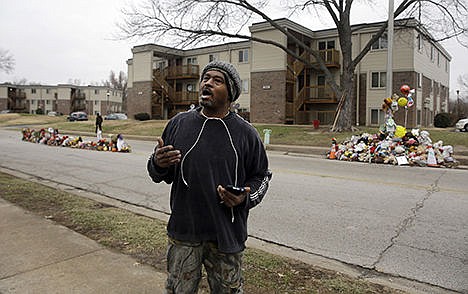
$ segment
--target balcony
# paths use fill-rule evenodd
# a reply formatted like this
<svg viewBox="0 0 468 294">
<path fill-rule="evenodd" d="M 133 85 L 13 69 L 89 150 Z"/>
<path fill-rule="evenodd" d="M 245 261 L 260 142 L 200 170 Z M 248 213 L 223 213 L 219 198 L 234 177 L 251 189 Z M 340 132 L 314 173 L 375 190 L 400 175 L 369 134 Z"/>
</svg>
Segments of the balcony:
<svg viewBox="0 0 468 294">
<path fill-rule="evenodd" d="M 318 103 L 337 103 L 338 101 L 336 96 L 330 86 L 326 85 L 319 85 L 315 86 L 304 87 L 298 94 L 299 101 L 309 104 Z"/>
<path fill-rule="evenodd" d="M 16 99 L 21 100 L 26 99 L 26 93 L 22 91 L 12 91 L 14 92 L 10 92 L 9 97 L 16 100 Z"/>
<path fill-rule="evenodd" d="M 318 52 L 320 56 L 324 61 L 327 68 L 340 68 L 340 52 L 334 49 L 328 49 L 326 50 L 319 50 Z M 306 66 L 300 60 L 295 60 L 291 67 L 296 75 L 299 75 Z M 314 66 L 318 66 L 318 62 L 316 58 L 312 55 L 306 52 L 305 52 L 300 56 Z"/>
<path fill-rule="evenodd" d="M 80 92 L 76 92 L 72 94 L 71 97 L 72 100 L 85 100 L 86 96 L 85 93 Z"/>
<path fill-rule="evenodd" d="M 174 99 L 172 104 L 177 105 L 184 105 L 197 104 L 199 99 L 199 92 L 198 92 L 179 91 L 174 93 Z"/>
<path fill-rule="evenodd" d="M 326 50 L 320 50 L 319 53 L 320 57 L 325 61 L 325 65 L 328 67 L 340 68 L 340 52 L 334 49 L 328 49 Z"/>
<path fill-rule="evenodd" d="M 190 65 L 172 66 L 165 69 L 166 73 L 166 78 L 169 79 L 199 79 L 199 65 L 195 65 L 189 64 Z"/>
</svg>

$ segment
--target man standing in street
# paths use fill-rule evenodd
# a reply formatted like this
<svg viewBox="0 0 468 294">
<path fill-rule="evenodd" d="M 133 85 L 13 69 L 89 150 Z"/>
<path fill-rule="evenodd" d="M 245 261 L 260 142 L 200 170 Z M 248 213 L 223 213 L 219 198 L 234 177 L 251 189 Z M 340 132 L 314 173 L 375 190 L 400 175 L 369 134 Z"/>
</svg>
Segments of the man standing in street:
<svg viewBox="0 0 468 294">
<path fill-rule="evenodd" d="M 166 284 L 166 293 L 197 293 L 203 265 L 206 270 L 211 293 L 243 293 L 242 255 L 247 237 L 247 221 L 249 210 L 261 202 L 267 191 L 271 177 L 265 149 L 255 128 L 242 118 L 229 110 L 231 104 L 239 97 L 241 90 L 241 82 L 238 72 L 231 64 L 221 61 L 213 61 L 202 70 L 200 85 L 200 107 L 178 114 L 169 121 L 163 133 L 162 138 L 158 138 L 154 152 L 148 161 L 147 168 L 150 176 L 154 182 L 159 183 L 163 181 L 172 185 L 170 198 L 171 214 L 167 227 L 169 241 L 167 257 L 168 278 Z"/>
</svg>

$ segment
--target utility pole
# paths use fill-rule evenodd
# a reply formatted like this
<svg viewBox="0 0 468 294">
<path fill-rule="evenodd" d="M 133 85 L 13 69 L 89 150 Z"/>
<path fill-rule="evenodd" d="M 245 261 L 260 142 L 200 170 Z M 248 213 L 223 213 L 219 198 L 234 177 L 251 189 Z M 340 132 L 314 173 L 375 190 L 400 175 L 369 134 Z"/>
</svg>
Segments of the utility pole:
<svg viewBox="0 0 468 294">
<path fill-rule="evenodd" d="M 456 90 L 457 96 L 457 104 L 456 109 L 457 107 L 456 111 L 457 109 L 457 119 L 460 119 L 461 118 L 460 113 L 460 103 L 459 94 L 460 90 Z"/>
<path fill-rule="evenodd" d="M 108 89 L 106 95 L 107 96 L 106 109 L 106 114 L 109 114 L 109 100 L 110 92 Z"/>
</svg>

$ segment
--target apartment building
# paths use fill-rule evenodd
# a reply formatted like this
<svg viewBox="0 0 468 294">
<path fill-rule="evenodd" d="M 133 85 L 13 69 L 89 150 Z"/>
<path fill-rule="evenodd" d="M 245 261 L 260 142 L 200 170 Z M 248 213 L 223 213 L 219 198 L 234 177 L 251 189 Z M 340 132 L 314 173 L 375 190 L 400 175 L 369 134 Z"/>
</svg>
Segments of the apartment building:
<svg viewBox="0 0 468 294">
<path fill-rule="evenodd" d="M 29 113 L 33 114 L 38 112 L 46 114 L 52 111 L 54 111 L 66 114 L 76 111 L 83 111 L 89 114 L 104 113 L 121 112 L 122 108 L 122 91 L 103 86 L 78 86 L 66 84 L 60 84 L 55 86 L 49 85 L 16 85 L 4 83 L 0 85 L 0 110 L 8 110 L 15 112 Z"/>
<path fill-rule="evenodd" d="M 310 65 L 306 65 L 277 47 L 253 41 L 235 42 L 214 46 L 183 50 L 152 44 L 132 47 L 133 58 L 128 60 L 128 112 L 130 116 L 142 112 L 149 113 L 153 119 L 166 119 L 197 104 L 200 71 L 211 60 L 222 60 L 230 62 L 239 70 L 242 81 L 242 93 L 234 108 L 254 122 L 289 124 L 309 124 L 314 120 L 319 120 L 323 125 L 332 123 L 338 99 L 327 83 L 323 71 L 316 68 L 317 61 L 286 36 L 266 22 L 254 23 L 250 28 L 251 36 L 275 41 L 292 50 L 305 59 L 310 60 Z M 428 126 L 432 124 L 434 115 L 448 110 L 449 77 L 451 57 L 441 45 L 432 41 L 431 36 L 418 26 L 416 19 L 400 20 L 395 23 L 393 54 L 393 93 L 399 94 L 399 86 L 406 84 L 415 89 L 414 106 L 396 113 L 397 124 L 405 115 L 408 127 Z M 355 69 L 355 91 L 356 107 L 354 114 L 357 125 L 379 125 L 384 121 L 381 107 L 386 91 L 387 40 L 385 34 L 373 45 L 371 50 Z M 336 29 L 313 31 L 287 19 L 280 19 L 276 22 L 313 49 L 318 50 L 335 80 L 339 83 L 342 66 L 338 33 Z M 358 54 L 383 23 L 353 25 L 352 45 L 354 54 Z"/>
</svg>

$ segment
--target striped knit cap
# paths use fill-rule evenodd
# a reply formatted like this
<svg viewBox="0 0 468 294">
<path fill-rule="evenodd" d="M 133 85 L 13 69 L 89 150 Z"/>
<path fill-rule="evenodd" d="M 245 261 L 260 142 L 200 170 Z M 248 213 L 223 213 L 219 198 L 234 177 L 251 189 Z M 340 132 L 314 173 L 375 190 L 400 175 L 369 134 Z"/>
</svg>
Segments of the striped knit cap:
<svg viewBox="0 0 468 294">
<path fill-rule="evenodd" d="M 222 72 L 225 78 L 229 96 L 231 102 L 237 100 L 241 92 L 241 80 L 239 75 L 237 71 L 233 65 L 229 63 L 222 61 L 212 61 L 206 65 L 202 72 L 200 81 L 202 81 L 203 77 L 205 73 L 212 70 Z"/>
</svg>

